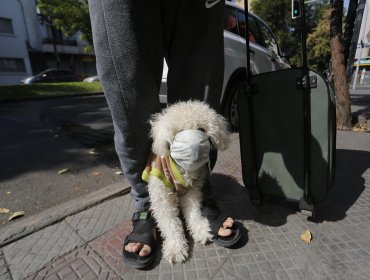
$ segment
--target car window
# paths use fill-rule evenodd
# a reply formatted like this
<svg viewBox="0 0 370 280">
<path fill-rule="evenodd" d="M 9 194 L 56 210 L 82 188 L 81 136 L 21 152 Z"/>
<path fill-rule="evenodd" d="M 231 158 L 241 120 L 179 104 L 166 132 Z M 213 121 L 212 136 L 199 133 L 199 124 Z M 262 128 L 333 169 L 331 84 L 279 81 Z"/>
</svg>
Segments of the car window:
<svg viewBox="0 0 370 280">
<path fill-rule="evenodd" d="M 72 73 L 68 71 L 64 70 L 60 71 L 61 73 L 61 75 L 72 75 Z"/>
<path fill-rule="evenodd" d="M 248 16 L 249 30 L 249 41 L 252 42 L 256 43 L 261 44 L 259 37 L 259 35 L 256 23 L 253 17 L 252 16 Z M 245 27 L 246 29 L 245 20 L 245 16 L 243 11 L 239 10 L 238 9 L 237 14 L 239 30 L 239 35 L 243 37 L 244 39 L 245 33 Z"/>
<path fill-rule="evenodd" d="M 70 75 L 71 73 L 67 71 L 63 70 L 56 70 L 55 72 L 54 70 L 54 75 L 57 76 L 63 76 Z"/>
<path fill-rule="evenodd" d="M 238 34 L 237 19 L 235 11 L 233 8 L 225 6 L 224 17 L 224 30 L 231 32 L 235 34 Z"/>
<path fill-rule="evenodd" d="M 261 34 L 263 45 L 268 49 L 278 55 L 279 53 L 278 47 L 276 42 L 271 32 L 267 26 L 263 23 L 259 21 L 258 23 Z"/>
</svg>

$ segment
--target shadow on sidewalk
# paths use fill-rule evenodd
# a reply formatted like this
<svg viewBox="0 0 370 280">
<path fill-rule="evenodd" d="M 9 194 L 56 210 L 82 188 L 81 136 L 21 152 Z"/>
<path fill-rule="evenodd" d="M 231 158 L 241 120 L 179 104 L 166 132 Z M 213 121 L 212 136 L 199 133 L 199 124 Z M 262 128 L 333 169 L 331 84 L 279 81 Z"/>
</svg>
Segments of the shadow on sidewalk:
<svg viewBox="0 0 370 280">
<path fill-rule="evenodd" d="M 222 212 L 227 214 L 236 219 L 241 220 L 252 220 L 259 223 L 271 226 L 280 226 L 286 223 L 288 216 L 295 213 L 296 209 L 290 204 L 286 203 L 280 204 L 264 201 L 262 205 L 258 206 L 254 205 L 250 200 L 250 195 L 248 190 L 238 182 L 235 178 L 221 174 L 216 173 L 211 175 L 210 179 L 213 187 L 213 197 L 216 201 Z"/>
<path fill-rule="evenodd" d="M 370 168 L 370 153 L 365 151 L 348 150 L 338 149 L 336 152 L 336 172 L 334 185 L 330 191 L 326 200 L 321 204 L 317 206 L 316 215 L 311 221 L 319 223 L 325 221 L 336 221 L 343 220 L 346 216 L 347 211 L 353 206 L 360 197 L 365 188 L 365 179 L 363 176 L 366 171 Z"/>
<path fill-rule="evenodd" d="M 367 118 L 369 119 L 370 117 L 370 95 L 362 95 L 358 94 L 360 95 L 351 95 L 351 105 L 354 106 L 358 106 L 362 107 L 362 108 L 354 112 L 352 112 L 352 121 L 353 123 L 357 123 L 358 119 L 357 119 L 359 115 L 363 115 Z"/>
<path fill-rule="evenodd" d="M 316 216 L 307 220 L 317 223 L 325 221 L 336 221 L 343 220 L 346 216 L 347 211 L 353 206 L 360 197 L 365 188 L 365 180 L 363 177 L 364 173 L 370 168 L 370 152 L 350 150 L 337 150 L 336 155 L 336 169 L 335 184 L 329 191 L 326 200 L 322 203 L 316 206 L 315 212 Z M 261 206 L 256 206 L 251 203 L 250 198 L 249 191 L 236 180 L 232 177 L 217 173 L 211 175 L 211 181 L 213 188 L 213 195 L 222 211 L 228 213 L 234 218 L 244 220 L 253 220 L 256 222 L 270 226 L 280 226 L 286 223 L 288 216 L 294 214 L 298 211 L 298 204 L 293 203 L 270 201 L 264 201 Z"/>
</svg>

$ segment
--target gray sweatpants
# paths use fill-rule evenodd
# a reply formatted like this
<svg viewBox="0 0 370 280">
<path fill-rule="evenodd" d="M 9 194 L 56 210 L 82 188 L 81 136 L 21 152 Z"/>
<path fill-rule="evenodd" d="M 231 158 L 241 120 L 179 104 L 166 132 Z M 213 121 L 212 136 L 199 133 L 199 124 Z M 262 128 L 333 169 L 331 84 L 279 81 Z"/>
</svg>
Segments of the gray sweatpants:
<svg viewBox="0 0 370 280">
<path fill-rule="evenodd" d="M 148 198 L 147 188 L 141 177 L 150 149 L 149 128 L 148 117 L 159 110 L 159 91 L 161 83 L 163 61 L 165 57 L 169 68 L 167 79 L 168 103 L 189 99 L 206 100 L 218 111 L 223 79 L 223 11 L 224 1 L 210 0 L 89 0 L 89 5 L 98 72 L 112 116 L 115 132 L 115 146 L 123 171 L 131 185 L 131 191 L 136 209 L 141 210 L 147 206 Z"/>
</svg>

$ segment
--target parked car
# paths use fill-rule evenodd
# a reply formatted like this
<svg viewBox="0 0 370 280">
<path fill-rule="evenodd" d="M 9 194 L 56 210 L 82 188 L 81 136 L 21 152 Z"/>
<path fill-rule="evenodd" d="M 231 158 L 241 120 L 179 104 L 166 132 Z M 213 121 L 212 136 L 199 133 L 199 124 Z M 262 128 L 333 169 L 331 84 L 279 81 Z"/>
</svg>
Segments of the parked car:
<svg viewBox="0 0 370 280">
<path fill-rule="evenodd" d="M 222 111 L 225 117 L 228 119 L 233 130 L 237 130 L 238 126 L 237 99 L 237 92 L 242 88 L 241 86 L 245 79 L 246 61 L 246 53 L 245 48 L 246 44 L 245 35 L 245 19 L 244 10 L 232 3 L 226 1 L 224 13 L 224 40 L 225 52 L 224 50 L 225 64 L 223 90 L 220 102 L 222 106 Z M 248 21 L 251 62 L 251 70 L 253 74 L 273 71 L 290 67 L 290 66 L 277 45 L 276 40 L 272 32 L 266 23 L 256 15 L 249 13 Z M 162 83 L 160 93 L 160 101 L 164 104 L 167 100 L 167 79 L 168 67 L 165 62 L 162 78 Z"/>
<path fill-rule="evenodd" d="M 64 82 L 74 82 L 79 80 L 77 75 L 74 73 L 68 70 L 60 69 L 48 69 L 34 76 L 28 77 L 22 80 L 21 81 L 22 84 L 45 83 Z"/>
<path fill-rule="evenodd" d="M 83 82 L 98 82 L 99 80 L 99 78 L 96 74 L 95 76 L 91 76 L 84 79 Z"/>
</svg>

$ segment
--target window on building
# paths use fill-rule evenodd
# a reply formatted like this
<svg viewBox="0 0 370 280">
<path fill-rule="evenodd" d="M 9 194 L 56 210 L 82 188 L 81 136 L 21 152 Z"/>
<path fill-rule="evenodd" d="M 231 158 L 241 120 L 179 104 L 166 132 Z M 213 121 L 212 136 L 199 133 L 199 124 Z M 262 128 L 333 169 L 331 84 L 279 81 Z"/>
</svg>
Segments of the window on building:
<svg viewBox="0 0 370 280">
<path fill-rule="evenodd" d="M 24 60 L 23 58 L 8 58 L 0 57 L 0 72 L 15 72 L 22 73 L 26 72 L 26 70 Z"/>
<path fill-rule="evenodd" d="M 0 33 L 7 34 L 14 34 L 13 26 L 12 24 L 12 20 L 8 18 L 6 18 L 0 17 Z"/>
</svg>

